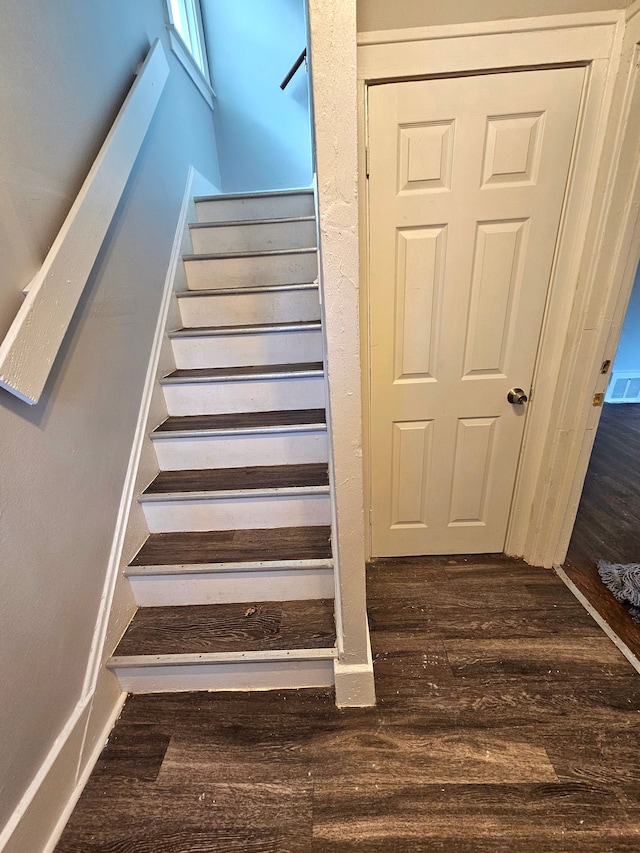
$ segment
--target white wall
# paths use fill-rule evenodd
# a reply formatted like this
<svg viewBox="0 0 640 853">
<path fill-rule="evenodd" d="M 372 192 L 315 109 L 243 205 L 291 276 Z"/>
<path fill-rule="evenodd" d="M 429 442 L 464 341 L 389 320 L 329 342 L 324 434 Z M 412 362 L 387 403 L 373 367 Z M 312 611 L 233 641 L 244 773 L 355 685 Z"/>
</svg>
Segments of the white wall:
<svg viewBox="0 0 640 853">
<path fill-rule="evenodd" d="M 279 85 L 306 44 L 307 38 L 303 0 L 211 0 L 201 0 L 213 86 L 217 94 L 216 125 L 223 192 L 257 191 L 311 186 L 312 175 L 308 96 L 308 74 L 303 66 L 283 92 Z"/>
<path fill-rule="evenodd" d="M 621 334 L 614 364 L 613 371 L 637 371 L 640 375 L 640 266 L 636 275 Z"/>
<path fill-rule="evenodd" d="M 357 22 L 358 32 L 430 26 L 521 18 L 611 9 L 622 9 L 630 5 L 633 0 L 454 0 L 394 0 L 357 0 Z"/>
<path fill-rule="evenodd" d="M 1 12 L 0 53 L 0 335 L 4 335 L 22 300 L 21 291 L 43 260 L 132 81 L 135 69 L 156 37 L 162 37 L 172 71 L 125 194 L 39 404 L 32 408 L 0 390 L 0 671 L 3 675 L 0 703 L 0 834 L 80 699 L 129 455 L 167 266 L 189 164 L 219 184 L 212 113 L 168 48 L 163 0 L 55 0 L 3 0 Z"/>
</svg>

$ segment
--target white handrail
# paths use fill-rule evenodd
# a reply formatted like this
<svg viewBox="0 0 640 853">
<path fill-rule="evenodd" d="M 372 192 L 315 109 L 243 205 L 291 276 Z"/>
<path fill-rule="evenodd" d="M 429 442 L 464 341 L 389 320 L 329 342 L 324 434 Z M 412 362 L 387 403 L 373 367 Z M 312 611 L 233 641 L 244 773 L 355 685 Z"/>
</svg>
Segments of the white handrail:
<svg viewBox="0 0 640 853">
<path fill-rule="evenodd" d="M 30 283 L 25 300 L 0 347 L 0 386 L 32 406 L 38 402 L 58 352 L 128 180 L 168 77 L 169 67 L 160 40 L 155 40 L 73 205 L 41 268 Z"/>
</svg>

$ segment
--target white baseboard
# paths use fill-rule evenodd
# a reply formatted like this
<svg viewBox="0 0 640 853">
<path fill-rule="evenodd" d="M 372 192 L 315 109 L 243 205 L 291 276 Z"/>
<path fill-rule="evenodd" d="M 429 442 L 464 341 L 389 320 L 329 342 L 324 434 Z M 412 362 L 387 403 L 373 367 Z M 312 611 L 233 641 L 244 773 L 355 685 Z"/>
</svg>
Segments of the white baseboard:
<svg viewBox="0 0 640 853">
<path fill-rule="evenodd" d="M 97 689 L 103 695 L 110 692 L 111 702 L 97 704 L 92 696 L 86 697 L 78 703 L 4 829 L 0 835 L 0 850 L 5 853 L 52 853 L 112 729 L 125 701 L 126 694 L 119 690 L 112 674 L 105 670 L 101 680 L 111 682 L 109 691 Z M 84 746 L 88 730 L 96 732 L 91 752 L 84 756 Z"/>
<path fill-rule="evenodd" d="M 367 625 L 368 651 L 368 658 L 365 663 L 351 664 L 342 664 L 338 658 L 334 662 L 334 669 L 336 704 L 338 708 L 351 707 L 367 707 L 376 705 L 376 700 L 373 665 L 368 627 Z"/>
<path fill-rule="evenodd" d="M 28 848 L 31 850 L 42 849 L 43 853 L 53 853 L 53 852 L 76 805 L 115 724 L 122 710 L 127 694 L 118 689 L 118 700 L 108 705 L 98 704 L 94 697 L 85 732 L 83 750 L 77 770 L 75 786 L 63 807 L 59 812 L 59 818 L 45 845 L 41 848 Z M 115 680 L 110 672 L 104 670 L 100 680 L 105 679 Z M 91 749 L 87 750 L 87 740 L 91 731 L 94 735 L 91 745 Z M 96 696 L 101 693 L 100 684 L 97 685 Z"/>
</svg>

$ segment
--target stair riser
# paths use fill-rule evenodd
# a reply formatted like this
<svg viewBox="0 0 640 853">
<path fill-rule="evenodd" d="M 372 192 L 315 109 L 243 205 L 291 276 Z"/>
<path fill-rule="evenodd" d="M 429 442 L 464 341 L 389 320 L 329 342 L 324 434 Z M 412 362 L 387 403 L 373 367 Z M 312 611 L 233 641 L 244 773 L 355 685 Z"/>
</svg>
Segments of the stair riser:
<svg viewBox="0 0 640 853">
<path fill-rule="evenodd" d="M 174 383 L 163 386 L 165 398 L 169 415 L 182 416 L 202 414 L 216 414 L 321 408 L 325 407 L 324 376 L 314 377 L 191 383 Z"/>
<path fill-rule="evenodd" d="M 136 694 L 170 692 L 198 691 L 265 690 L 300 689 L 314 687 L 332 687 L 335 681 L 333 660 L 292 661 L 264 662 L 249 661 L 245 663 L 149 667 L 113 668 L 123 691 Z"/>
<path fill-rule="evenodd" d="M 316 228 L 314 219 L 287 222 L 209 227 L 192 227 L 190 233 L 194 253 L 211 253 L 259 251 L 274 249 L 287 249 L 316 247 Z"/>
<path fill-rule="evenodd" d="M 171 342 L 177 368 L 182 369 L 210 368 L 291 363 L 304 363 L 322 361 L 323 351 L 321 331 L 317 330 L 270 332 L 266 333 L 205 336 L 172 338 Z"/>
<path fill-rule="evenodd" d="M 307 290 L 275 291 L 241 293 L 182 297 L 178 302 L 183 325 L 187 328 L 228 325 L 250 325 L 260 323 L 306 321 L 305 320 L 320 320 L 320 306 L 318 292 L 316 288 Z"/>
<path fill-rule="evenodd" d="M 221 199 L 196 202 L 197 221 L 202 222 L 219 222 L 291 217 L 315 215 L 313 193 L 301 193 L 278 196 L 269 196 L 241 199 Z"/>
<path fill-rule="evenodd" d="M 150 532 L 154 533 L 287 527 L 294 526 L 317 526 L 330 524 L 330 498 L 328 493 L 316 494 L 251 497 L 236 497 L 194 500 L 147 501 L 142 496 L 140 500 Z"/>
<path fill-rule="evenodd" d="M 233 435 L 173 438 L 154 438 L 153 442 L 160 470 L 179 470 L 291 464 L 318 463 L 328 461 L 328 446 L 326 430 L 300 432 L 262 433 L 247 435 Z"/>
<path fill-rule="evenodd" d="M 218 574 L 157 576 L 129 578 L 136 602 L 140 607 L 238 603 L 243 602 L 324 599 L 333 599 L 335 594 L 333 573 L 331 569 L 300 570 L 288 569 L 279 571 L 243 572 Z"/>
<path fill-rule="evenodd" d="M 317 255 L 315 250 L 310 252 L 278 255 L 260 255 L 252 257 L 226 258 L 202 258 L 185 260 L 185 269 L 189 290 L 206 290 L 220 288 L 267 286 L 277 284 L 292 284 L 312 282 L 317 278 Z"/>
</svg>

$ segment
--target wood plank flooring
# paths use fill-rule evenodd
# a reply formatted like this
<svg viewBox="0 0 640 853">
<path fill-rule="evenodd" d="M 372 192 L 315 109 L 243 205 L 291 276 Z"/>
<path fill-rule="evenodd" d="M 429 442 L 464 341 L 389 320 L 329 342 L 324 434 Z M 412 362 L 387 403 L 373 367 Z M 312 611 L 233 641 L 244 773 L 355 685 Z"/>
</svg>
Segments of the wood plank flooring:
<svg viewBox="0 0 640 853">
<path fill-rule="evenodd" d="M 56 849 L 58 853 L 206 853 L 210 851 L 265 853 L 416 853 L 436 851 L 440 853 L 634 853 L 640 848 L 640 678 L 554 573 L 499 556 L 380 560 L 368 568 L 368 587 L 378 703 L 375 708 L 337 710 L 332 691 L 152 695 L 131 697 Z"/>
<path fill-rule="evenodd" d="M 597 572 L 597 562 L 601 559 L 615 563 L 640 563 L 640 404 L 606 404 L 602 414 L 584 487 L 574 530 L 564 568 L 569 577 L 633 653 L 640 659 L 640 624 L 631 619 L 626 608 L 615 600 L 601 582 Z"/>
<path fill-rule="evenodd" d="M 323 486 L 329 484 L 327 463 L 311 463 L 268 466 L 255 466 L 231 468 L 161 471 L 145 490 L 143 495 L 182 492 L 198 492 L 300 487 L 301 486 Z"/>
<path fill-rule="evenodd" d="M 205 653 L 335 647 L 334 605 L 332 600 L 260 602 L 253 605 L 237 604 L 160 607 L 145 607 L 139 609 L 115 651 L 115 656 L 139 655 L 194 654 Z"/>
<path fill-rule="evenodd" d="M 219 531 L 159 533 L 150 535 L 129 565 L 136 566 L 204 564 L 210 563 L 301 560 L 319 559 L 326 560 L 331 558 L 330 527 L 325 526 L 300 527 Z"/>
<path fill-rule="evenodd" d="M 198 430 L 230 430 L 300 425 L 326 424 L 326 416 L 324 408 L 308 410 L 232 413 L 213 415 L 172 416 L 166 419 L 155 431 L 157 433 L 164 432 Z"/>
</svg>

